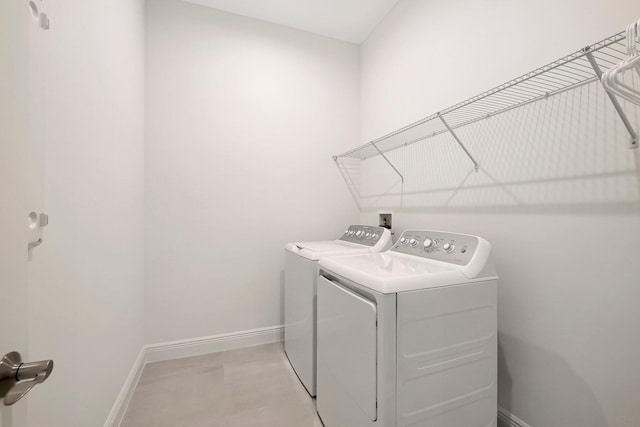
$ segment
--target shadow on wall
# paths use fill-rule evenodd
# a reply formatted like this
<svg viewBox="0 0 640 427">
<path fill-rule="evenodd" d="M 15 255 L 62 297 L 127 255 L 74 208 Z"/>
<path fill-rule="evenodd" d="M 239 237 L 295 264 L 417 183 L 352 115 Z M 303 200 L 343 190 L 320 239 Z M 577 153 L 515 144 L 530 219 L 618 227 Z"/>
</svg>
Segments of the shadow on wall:
<svg viewBox="0 0 640 427">
<path fill-rule="evenodd" d="M 532 420 L 532 425 L 540 426 L 564 425 L 561 420 L 573 420 L 575 427 L 602 427 L 608 425 L 601 406 L 589 386 L 572 368 L 563 358 L 546 349 L 535 346 L 511 336 L 500 333 L 499 337 L 498 356 L 498 394 L 499 406 L 511 413 L 515 413 L 528 420 Z M 526 408 L 512 408 L 511 395 L 520 386 L 512 381 L 511 371 L 521 371 L 538 372 L 543 370 L 549 374 L 537 380 L 532 377 L 526 386 L 528 395 Z M 558 399 L 557 395 L 562 395 L 563 399 Z"/>
<path fill-rule="evenodd" d="M 442 134 L 384 153 L 404 176 L 404 183 L 381 156 L 359 159 L 340 158 L 337 164 L 358 206 L 364 211 L 385 208 L 397 208 L 408 211 L 515 213 L 629 214 L 640 212 L 640 149 L 628 150 L 629 135 L 599 82 L 595 82 L 457 129 L 456 133 L 479 162 L 480 170 L 475 174 L 472 164 L 449 134 Z M 640 129 L 640 107 L 623 101 L 623 107 L 635 129 Z"/>
</svg>

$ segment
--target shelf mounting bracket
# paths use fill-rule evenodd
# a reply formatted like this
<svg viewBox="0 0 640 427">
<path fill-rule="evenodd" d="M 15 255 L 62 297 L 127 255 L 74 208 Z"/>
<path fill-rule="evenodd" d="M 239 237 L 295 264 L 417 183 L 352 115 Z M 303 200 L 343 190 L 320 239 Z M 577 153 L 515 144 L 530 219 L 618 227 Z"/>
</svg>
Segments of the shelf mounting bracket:
<svg viewBox="0 0 640 427">
<path fill-rule="evenodd" d="M 638 136 L 621 106 L 616 96 L 613 94 L 603 85 L 603 87 L 616 111 L 620 117 L 630 136 L 629 148 L 631 149 L 638 148 Z M 585 54 L 591 65 L 599 81 L 602 83 L 602 76 L 603 74 L 591 51 L 590 47 L 587 46 L 584 50 Z"/>
<path fill-rule="evenodd" d="M 401 179 L 401 182 L 404 183 L 404 178 L 403 176 L 398 170 L 384 154 L 375 144 L 373 141 L 369 143 L 374 147 L 374 148 L 381 156 L 391 167 L 398 175 Z"/>
<path fill-rule="evenodd" d="M 474 171 L 477 172 L 479 171 L 479 167 L 478 163 L 475 159 L 467 149 L 453 130 L 448 124 L 440 112 L 438 112 L 437 115 L 444 125 L 449 132 L 465 153 L 474 164 Z"/>
</svg>

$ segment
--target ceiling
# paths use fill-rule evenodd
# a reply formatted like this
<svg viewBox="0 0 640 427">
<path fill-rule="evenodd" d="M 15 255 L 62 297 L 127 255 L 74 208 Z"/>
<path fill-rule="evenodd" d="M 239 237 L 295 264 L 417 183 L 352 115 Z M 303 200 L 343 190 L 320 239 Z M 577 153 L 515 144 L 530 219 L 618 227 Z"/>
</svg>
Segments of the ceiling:
<svg viewBox="0 0 640 427">
<path fill-rule="evenodd" d="M 362 43 L 377 25 L 399 0 L 184 0 L 186 1 L 232 13 L 262 20 L 357 44 Z"/>
</svg>

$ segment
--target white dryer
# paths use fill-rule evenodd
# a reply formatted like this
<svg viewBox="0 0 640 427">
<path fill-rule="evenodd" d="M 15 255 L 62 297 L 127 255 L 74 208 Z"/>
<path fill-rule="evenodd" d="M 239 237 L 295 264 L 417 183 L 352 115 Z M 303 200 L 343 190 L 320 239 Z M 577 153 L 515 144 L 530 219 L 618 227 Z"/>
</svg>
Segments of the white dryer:
<svg viewBox="0 0 640 427">
<path fill-rule="evenodd" d="M 292 243 L 287 244 L 285 248 L 284 307 L 284 348 L 292 366 L 303 384 L 311 396 L 316 396 L 316 295 L 318 271 L 318 261 L 321 257 L 380 252 L 389 248 L 392 244 L 390 232 L 387 228 L 362 225 L 351 225 L 339 239 L 331 241 L 323 241 Z"/>
<path fill-rule="evenodd" d="M 317 410 L 326 427 L 492 427 L 496 426 L 497 400 L 497 278 L 488 241 L 475 236 L 435 231 L 407 230 L 390 250 L 381 253 L 322 259 L 319 263 L 317 306 Z"/>
</svg>

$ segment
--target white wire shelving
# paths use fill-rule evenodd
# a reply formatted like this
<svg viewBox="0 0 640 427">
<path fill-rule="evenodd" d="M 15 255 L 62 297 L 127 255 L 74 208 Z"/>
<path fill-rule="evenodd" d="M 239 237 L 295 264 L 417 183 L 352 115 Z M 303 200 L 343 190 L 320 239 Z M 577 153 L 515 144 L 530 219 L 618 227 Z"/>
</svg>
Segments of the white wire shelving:
<svg viewBox="0 0 640 427">
<path fill-rule="evenodd" d="M 376 156 L 381 156 L 404 182 L 404 177 L 387 157 L 385 153 L 446 133 L 450 134 L 478 170 L 479 164 L 457 135 L 455 130 L 465 126 L 585 85 L 600 80 L 603 72 L 615 66 L 627 57 L 625 32 L 620 32 L 544 66 L 406 126 L 358 147 L 333 157 L 336 162 L 340 159 L 358 159 L 363 160 Z M 626 115 L 615 95 L 607 91 L 608 96 L 629 134 L 629 148 L 638 148 L 638 135 Z"/>
</svg>

